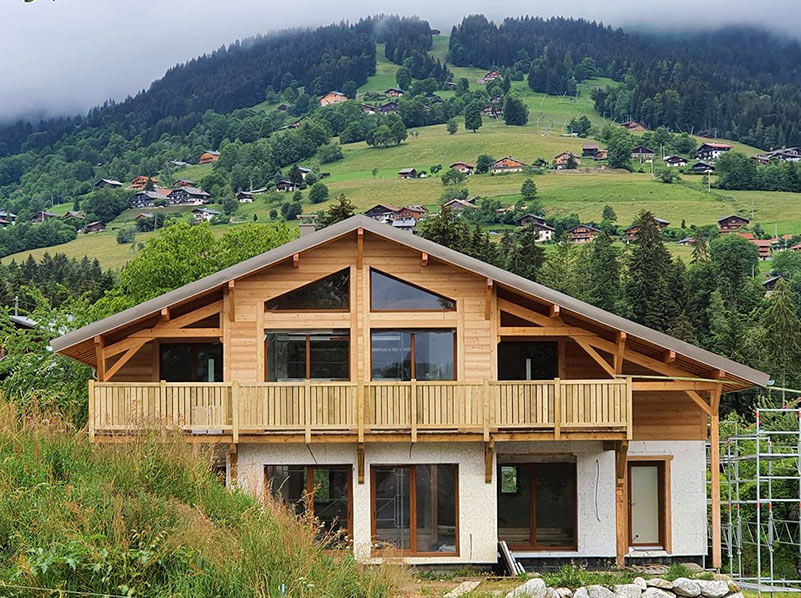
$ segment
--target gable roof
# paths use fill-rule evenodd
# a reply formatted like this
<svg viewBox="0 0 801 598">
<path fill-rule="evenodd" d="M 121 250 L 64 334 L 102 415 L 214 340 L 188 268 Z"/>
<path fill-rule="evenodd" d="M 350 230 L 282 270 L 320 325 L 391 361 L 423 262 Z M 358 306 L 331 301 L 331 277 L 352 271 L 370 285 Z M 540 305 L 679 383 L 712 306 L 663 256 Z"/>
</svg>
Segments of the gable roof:
<svg viewBox="0 0 801 598">
<path fill-rule="evenodd" d="M 766 385 L 770 379 L 767 374 L 626 319 L 524 278 L 418 236 L 408 234 L 362 215 L 355 215 L 343 221 L 297 239 L 118 313 L 53 339 L 50 344 L 54 351 L 60 351 L 158 313 L 163 309 L 222 288 L 228 281 L 243 277 L 292 257 L 296 253 L 304 252 L 361 229 L 393 242 L 427 254 L 432 258 L 492 280 L 515 291 L 549 303 L 559 305 L 564 313 L 571 314 L 608 328 L 625 332 L 633 337 L 669 350 L 714 369 L 719 369 L 752 385 Z"/>
<path fill-rule="evenodd" d="M 717 220 L 718 224 L 726 220 L 731 219 L 733 218 L 747 223 L 751 221 L 747 218 L 736 214 L 731 214 L 729 215 L 721 218 Z"/>
</svg>

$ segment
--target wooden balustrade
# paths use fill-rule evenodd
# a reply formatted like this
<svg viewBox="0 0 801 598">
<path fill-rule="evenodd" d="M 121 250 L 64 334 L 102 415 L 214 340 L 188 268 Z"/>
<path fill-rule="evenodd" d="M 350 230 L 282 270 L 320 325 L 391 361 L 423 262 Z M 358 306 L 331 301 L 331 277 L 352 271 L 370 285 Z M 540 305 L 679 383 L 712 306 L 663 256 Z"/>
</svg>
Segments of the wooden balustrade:
<svg viewBox="0 0 801 598">
<path fill-rule="evenodd" d="M 201 434 L 232 434 L 235 443 L 241 434 L 303 434 L 308 442 L 313 434 L 333 432 L 358 435 L 359 441 L 390 432 L 411 434 L 413 441 L 424 432 L 483 433 L 485 440 L 494 432 L 549 431 L 558 439 L 565 432 L 604 430 L 631 435 L 631 406 L 632 384 L 630 379 L 608 380 L 555 380 L 535 381 L 488 381 L 478 382 L 432 381 L 225 383 L 90 383 L 90 434 L 130 432 L 142 427 L 155 426 Z"/>
</svg>

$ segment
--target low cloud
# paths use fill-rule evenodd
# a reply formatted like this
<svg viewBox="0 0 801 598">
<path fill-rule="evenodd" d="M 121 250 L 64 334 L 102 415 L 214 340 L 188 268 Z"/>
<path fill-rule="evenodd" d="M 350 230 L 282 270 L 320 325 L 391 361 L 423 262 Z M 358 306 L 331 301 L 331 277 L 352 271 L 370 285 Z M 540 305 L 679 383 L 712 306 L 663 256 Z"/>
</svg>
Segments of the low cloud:
<svg viewBox="0 0 801 598">
<path fill-rule="evenodd" d="M 318 0 L 297 0 L 290 5 L 262 0 L 185 0 L 120 2 L 116 0 L 37 0 L 29 4 L 20 0 L 3 0 L 0 4 L 0 88 L 0 119 L 82 113 L 109 98 L 120 100 L 146 87 L 173 65 L 241 38 L 293 26 L 314 26 L 346 19 L 353 21 L 372 12 L 361 2 L 322 3 Z M 435 5 L 423 0 L 410 0 L 394 8 L 404 14 L 421 16 L 446 32 L 466 14 L 482 13 L 495 20 L 522 15 L 583 17 L 630 29 L 671 30 L 713 28 L 734 24 L 758 25 L 794 37 L 801 32 L 801 11 L 797 10 L 797 0 L 773 0 L 768 11 L 765 4 L 731 0 L 708 0 L 702 4 L 688 0 L 646 5 L 634 0 L 575 0 L 571 3 L 511 0 L 488 8 L 486 0 L 446 0 Z"/>
</svg>

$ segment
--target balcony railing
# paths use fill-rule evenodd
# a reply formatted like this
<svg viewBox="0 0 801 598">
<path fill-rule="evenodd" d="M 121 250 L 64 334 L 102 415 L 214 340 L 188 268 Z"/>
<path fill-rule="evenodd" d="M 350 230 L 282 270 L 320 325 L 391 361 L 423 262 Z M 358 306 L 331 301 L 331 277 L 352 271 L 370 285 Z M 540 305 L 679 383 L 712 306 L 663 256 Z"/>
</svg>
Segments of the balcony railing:
<svg viewBox="0 0 801 598">
<path fill-rule="evenodd" d="M 241 434 L 303 434 L 308 442 L 313 435 L 335 432 L 356 435 L 360 442 L 385 433 L 404 433 L 416 440 L 418 433 L 439 432 L 481 433 L 488 441 L 490 433 L 546 431 L 558 438 L 567 433 L 602 431 L 631 436 L 631 379 L 607 380 L 556 380 L 539 381 L 503 381 L 459 382 L 453 381 L 363 382 L 195 383 L 90 383 L 90 434 L 130 432 L 143 427 L 158 426 L 200 434 L 231 434 L 235 443 Z"/>
</svg>

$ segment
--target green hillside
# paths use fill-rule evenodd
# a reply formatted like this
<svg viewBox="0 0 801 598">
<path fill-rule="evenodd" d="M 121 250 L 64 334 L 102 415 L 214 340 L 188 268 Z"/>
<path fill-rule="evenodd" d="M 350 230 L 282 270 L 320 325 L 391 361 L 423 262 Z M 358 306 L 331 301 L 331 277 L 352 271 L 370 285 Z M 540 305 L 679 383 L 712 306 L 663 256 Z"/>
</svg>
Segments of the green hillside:
<svg viewBox="0 0 801 598">
<path fill-rule="evenodd" d="M 317 205 L 309 204 L 306 190 L 302 202 L 304 213 L 323 209 L 342 192 L 362 211 L 381 201 L 397 205 L 418 203 L 435 210 L 444 188 L 438 177 L 413 180 L 398 179 L 397 170 L 409 166 L 427 171 L 434 164 L 445 167 L 456 161 L 474 162 L 480 153 L 495 157 L 512 156 L 528 164 L 541 157 L 549 162 L 561 151 L 581 152 L 581 144 L 597 140 L 567 136 L 563 132 L 568 120 L 585 114 L 597 128 L 605 121 L 595 110 L 590 94 L 593 87 L 615 85 L 610 79 L 597 78 L 581 83 L 576 99 L 530 92 L 526 81 L 513 82 L 512 88 L 530 109 L 529 123 L 519 128 L 484 116 L 482 127 L 475 133 L 465 130 L 460 118 L 458 133 L 449 135 L 442 124 L 412 129 L 408 139 L 396 147 L 374 148 L 363 142 L 342 145 L 344 159 L 328 164 L 305 163 L 327 174 L 323 182 L 329 187 L 331 201 Z M 706 190 L 698 176 L 684 175 L 679 183 L 667 184 L 656 181 L 644 165 L 642 173 L 612 170 L 585 158 L 577 171 L 549 171 L 534 177 L 539 198 L 548 215 L 577 213 L 582 220 L 599 220 L 603 205 L 612 205 L 621 224 L 628 224 L 641 209 L 648 209 L 677 226 L 684 220 L 687 225 L 710 225 L 719 217 L 735 212 L 751 216 L 769 232 L 801 233 L 801 197 L 788 193 Z M 96 256 L 105 267 L 121 267 L 152 233 L 137 233 L 134 244 L 116 244 L 116 230 L 132 226 L 132 219 L 142 210 L 125 210 L 103 233 L 83 236 L 67 244 L 10 255 L 2 261 L 25 259 L 29 253 L 38 258 L 46 252 L 63 252 L 70 256 Z M 520 185 L 529 176 L 519 173 L 499 176 L 474 175 L 464 183 L 471 196 L 495 197 L 508 204 L 519 199 Z M 289 194 L 240 205 L 235 222 L 269 221 L 271 211 L 290 199 Z M 380 43 L 377 49 L 377 72 L 358 90 L 359 96 L 394 86 L 397 66 L 385 60 Z M 174 177 L 199 181 L 212 172 L 212 165 L 196 165 L 173 172 Z M 456 78 L 466 77 L 474 89 L 476 79 L 485 73 L 482 69 L 448 66 Z M 431 53 L 444 61 L 447 52 L 448 36 L 436 35 Z M 726 141 L 749 156 L 759 150 L 736 142 Z M 169 208 L 168 213 L 189 212 L 191 208 Z M 262 103 L 255 107 L 271 111 L 276 106 Z M 231 224 L 213 227 L 220 235 Z M 440 91 L 443 98 L 454 92 Z M 686 253 L 675 247 L 678 255 Z"/>
</svg>

